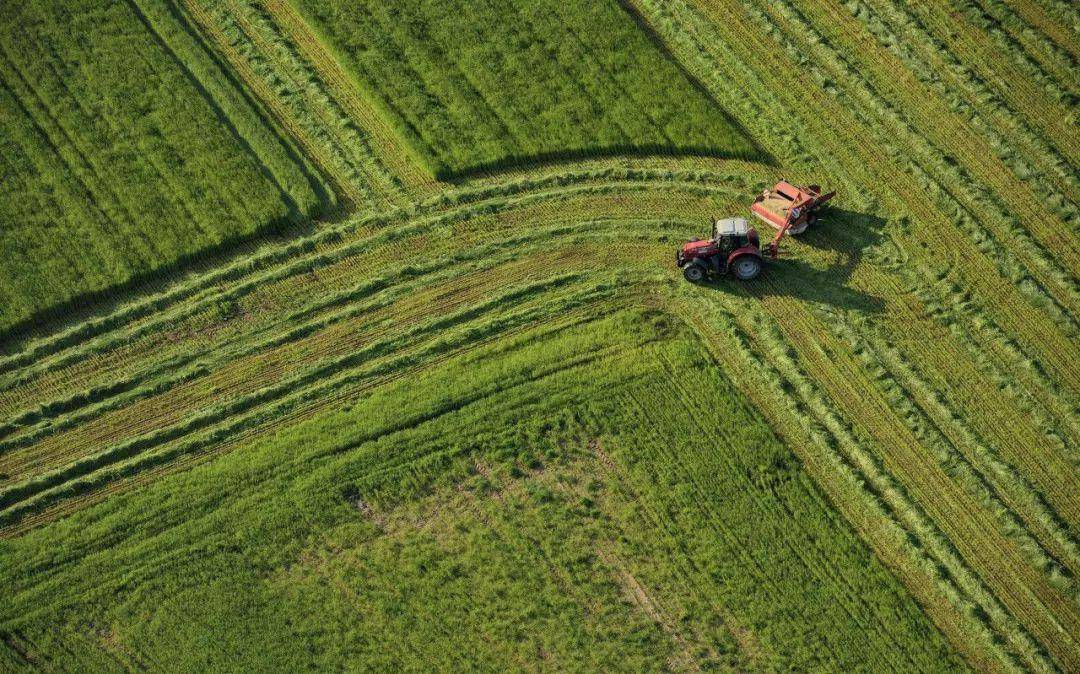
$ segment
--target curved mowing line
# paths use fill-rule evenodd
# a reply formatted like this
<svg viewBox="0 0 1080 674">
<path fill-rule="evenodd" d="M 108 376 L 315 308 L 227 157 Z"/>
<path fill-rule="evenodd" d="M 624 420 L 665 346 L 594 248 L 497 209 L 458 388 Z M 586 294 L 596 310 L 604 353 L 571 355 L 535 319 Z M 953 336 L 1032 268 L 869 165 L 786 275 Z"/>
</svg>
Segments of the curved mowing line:
<svg viewBox="0 0 1080 674">
<path fill-rule="evenodd" d="M 446 283 L 464 275 L 510 262 L 519 257 L 523 249 L 532 244 L 587 239 L 570 235 L 587 229 L 589 240 L 607 235 L 612 240 L 631 231 L 640 236 L 650 231 L 662 232 L 658 225 L 680 226 L 678 221 L 665 221 L 605 219 L 538 226 L 526 233 L 441 257 L 429 258 L 423 265 L 364 280 L 347 290 L 324 297 L 283 319 L 282 324 L 293 326 L 286 331 L 237 349 L 231 341 L 216 359 L 211 351 L 187 356 L 182 360 L 166 359 L 157 363 L 155 368 L 138 372 L 137 376 L 110 380 L 108 387 L 92 395 L 57 399 L 42 404 L 42 408 L 56 411 L 13 438 L 0 441 L 0 456 L 35 443 L 45 438 L 91 420 L 111 410 L 166 391 L 173 387 L 210 374 L 220 363 L 253 355 L 331 326 L 340 321 L 388 305 L 399 298 L 429 285 Z M 343 306 L 347 308 L 325 316 L 319 316 L 321 311 Z M 15 422 L 8 422 L 7 433 L 15 432 Z M 685 230 L 694 223 L 683 221 L 680 228 Z M 306 316 L 318 316 L 306 322 L 299 322 Z M 656 226 L 655 230 L 643 229 L 641 225 Z"/>
<path fill-rule="evenodd" d="M 375 370 L 352 372 L 353 362 L 362 363 L 361 354 L 339 359 L 293 380 L 287 381 L 229 405 L 226 411 L 212 410 L 187 420 L 183 425 L 138 438 L 69 465 L 62 470 L 30 482 L 0 491 L 0 526 L 5 528 L 17 522 L 28 513 L 42 509 L 61 499 L 77 495 L 137 470 L 169 461 L 182 454 L 196 451 L 209 443 L 220 441 L 262 420 L 272 420 L 281 407 L 295 405 L 295 400 L 324 400 L 326 392 L 354 384 L 377 374 L 403 376 L 423 362 L 422 354 L 447 355 L 477 339 L 492 340 L 502 335 L 502 330 L 549 320 L 586 304 L 610 296 L 611 290 L 599 285 L 565 296 L 558 302 L 545 304 L 543 309 L 533 308 L 481 323 L 452 338 L 433 337 L 429 345 L 419 353 L 407 353 L 376 365 Z M 187 437 L 177 446 L 157 452 L 152 447 Z M 482 312 L 472 309 L 462 313 L 481 316 Z M 432 332 L 442 324 L 444 320 L 432 322 Z M 279 391 L 284 397 L 272 395 Z M 215 425 L 220 419 L 225 425 Z"/>
<path fill-rule="evenodd" d="M 451 192 L 417 205 L 414 209 L 364 217 L 326 226 L 313 235 L 282 244 L 272 245 L 224 268 L 217 268 L 178 287 L 149 298 L 141 298 L 108 316 L 88 320 L 65 331 L 29 344 L 22 351 L 0 360 L 0 380 L 6 386 L 24 379 L 27 373 L 16 373 L 19 368 L 28 365 L 39 369 L 47 360 L 50 368 L 69 364 L 71 358 L 49 359 L 51 355 L 74 346 L 84 350 L 93 347 L 92 338 L 155 312 L 159 323 L 164 319 L 163 310 L 216 285 L 245 278 L 261 271 L 260 283 L 267 282 L 275 265 L 299 265 L 301 260 L 323 247 L 335 245 L 348 237 L 369 236 L 368 246 L 374 238 L 389 239 L 394 231 L 384 228 L 396 222 L 409 221 L 409 228 L 421 216 L 443 212 L 464 213 L 473 208 L 494 212 L 545 199 L 563 199 L 578 192 L 588 191 L 590 183 L 594 192 L 615 191 L 621 183 L 635 183 L 638 189 L 658 189 L 664 186 L 689 189 L 709 189 L 709 183 L 716 182 L 713 192 L 724 193 L 729 176 L 705 171 L 682 172 L 641 170 L 618 168 L 600 171 L 557 173 L 519 180 L 501 186 L 488 186 Z M 202 294 L 201 299 L 205 304 L 210 299 Z"/>
</svg>

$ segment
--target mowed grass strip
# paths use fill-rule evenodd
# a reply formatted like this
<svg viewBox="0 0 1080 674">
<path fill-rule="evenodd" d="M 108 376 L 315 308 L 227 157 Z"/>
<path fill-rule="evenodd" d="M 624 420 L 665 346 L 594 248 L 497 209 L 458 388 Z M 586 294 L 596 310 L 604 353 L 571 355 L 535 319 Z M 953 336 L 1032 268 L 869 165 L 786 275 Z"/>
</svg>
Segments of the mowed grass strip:
<svg viewBox="0 0 1080 674">
<path fill-rule="evenodd" d="M 749 158 L 761 154 L 718 105 L 689 78 L 615 0 L 571 4 L 547 0 L 495 0 L 491 2 L 373 2 L 315 2 L 295 0 L 294 5 L 300 9 L 362 89 L 406 140 L 425 166 L 439 178 L 535 160 L 620 153 L 699 154 Z"/>
<path fill-rule="evenodd" d="M 0 167 L 0 332 L 41 312 L 92 293 L 100 293 L 214 247 L 280 224 L 314 215 L 331 199 L 320 176 L 283 140 L 190 33 L 165 0 L 135 2 L 37 0 L 5 8 L 0 15 L 0 121 L 3 160 Z"/>
</svg>

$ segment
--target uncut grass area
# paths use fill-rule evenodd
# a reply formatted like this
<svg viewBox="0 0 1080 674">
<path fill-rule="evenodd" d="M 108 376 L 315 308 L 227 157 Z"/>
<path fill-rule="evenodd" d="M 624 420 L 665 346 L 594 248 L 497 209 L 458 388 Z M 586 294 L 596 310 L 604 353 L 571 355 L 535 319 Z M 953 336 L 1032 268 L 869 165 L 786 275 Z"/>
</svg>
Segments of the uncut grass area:
<svg viewBox="0 0 1080 674">
<path fill-rule="evenodd" d="M 747 158 L 760 156 L 754 144 L 719 107 L 615 0 L 581 3 L 540 0 L 450 1 L 296 0 L 295 5 L 301 9 L 363 90 L 405 138 L 426 168 L 440 178 L 538 160 L 617 154 L 695 154 Z"/>
<path fill-rule="evenodd" d="M 58 669 L 164 666 L 182 671 L 228 668 L 507 669 L 543 661 L 555 669 L 775 668 L 843 670 L 889 659 L 925 671 L 958 668 L 957 657 L 911 598 L 842 520 L 763 420 L 724 377 L 709 377 L 688 388 L 676 383 L 712 364 L 696 339 L 677 320 L 656 312 L 618 311 L 606 317 L 521 332 L 425 371 L 423 388 L 408 376 L 198 467 L 74 513 L 69 519 L 0 543 L 0 581 L 12 597 L 0 610 L 8 666 L 36 655 Z"/>
<path fill-rule="evenodd" d="M 5 6 L 0 12 L 0 229 L 0 333 L 43 312 L 139 278 L 205 251 L 282 223 L 299 221 L 317 213 L 333 198 L 320 178 L 277 132 L 228 72 L 224 71 L 167 0 L 35 0 Z"/>
</svg>

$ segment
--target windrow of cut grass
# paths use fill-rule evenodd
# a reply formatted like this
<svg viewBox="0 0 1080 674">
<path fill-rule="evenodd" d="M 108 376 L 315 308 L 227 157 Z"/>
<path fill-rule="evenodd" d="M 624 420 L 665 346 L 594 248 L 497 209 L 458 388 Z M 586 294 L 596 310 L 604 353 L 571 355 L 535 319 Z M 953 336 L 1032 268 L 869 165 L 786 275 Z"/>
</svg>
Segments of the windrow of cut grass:
<svg viewBox="0 0 1080 674">
<path fill-rule="evenodd" d="M 492 232 L 474 241 L 463 235 L 452 240 L 463 249 L 447 258 L 437 254 L 419 266 L 405 265 L 394 275 L 366 279 L 379 256 L 364 264 L 364 251 L 375 245 L 372 241 L 325 252 L 306 262 L 288 264 L 276 283 L 262 276 L 249 286 L 255 297 L 233 294 L 204 297 L 178 314 L 161 314 L 154 320 L 159 332 L 152 341 L 137 340 L 133 334 L 120 333 L 111 342 L 122 359 L 146 358 L 133 379 L 125 379 L 122 370 L 107 366 L 100 349 L 82 353 L 88 360 L 56 373 L 70 387 L 79 370 L 94 372 L 105 379 L 86 380 L 87 394 L 53 402 L 38 412 L 20 415 L 23 421 L 8 427 L 14 434 L 3 442 L 3 471 L 9 484 L 4 501 L 9 505 L 100 467 L 107 456 L 122 460 L 176 434 L 168 428 L 200 405 L 215 409 L 212 401 L 237 396 L 245 389 L 257 389 L 250 400 L 261 405 L 272 375 L 264 368 L 279 361 L 289 369 L 308 366 L 309 354 L 324 358 L 362 344 L 366 334 L 341 320 L 352 317 L 373 321 L 379 307 L 400 299 L 405 302 L 423 286 L 437 287 L 475 267 L 492 268 L 534 249 L 527 257 L 539 261 L 548 258 L 543 245 L 562 239 L 565 245 L 588 246 L 590 240 L 628 243 L 627 223 L 609 221 L 520 232 L 507 228 L 497 246 L 482 243 Z M 462 213 L 451 212 L 419 227 L 409 225 L 414 241 L 399 241 L 403 232 L 382 232 L 374 240 L 417 253 L 432 245 L 427 234 L 467 216 L 478 217 L 467 209 Z M 283 315 L 281 302 L 298 291 L 309 301 L 312 279 L 329 292 L 336 276 L 344 274 L 340 291 L 321 295 L 315 304 Z M 214 321 L 239 325 L 259 339 L 242 349 L 208 350 L 224 338 Z M 565 194 L 526 199 L 551 211 L 551 201 L 583 192 L 594 198 L 613 189 L 611 184 L 565 190 Z M 268 337 L 249 313 L 256 309 L 288 331 Z M 586 262 L 596 256 L 585 249 L 568 259 L 556 258 L 561 266 Z M 691 183 L 681 188 L 707 203 L 716 188 L 700 190 Z M 243 363 L 245 354 L 256 369 L 228 366 L 231 358 Z M 305 336 L 315 334 L 325 347 L 304 346 Z M 645 200 L 622 208 L 640 217 Z M 153 431 L 148 437 L 129 444 L 121 439 Z M 16 429 L 37 417 L 42 420 L 21 434 Z M 305 325 L 299 319 L 327 311 L 331 312 Z M 282 392 L 296 390 L 295 380 L 277 387 Z M 93 450 L 104 442 L 117 446 L 103 453 Z M 509 206 L 488 207 L 480 212 L 496 214 Z M 173 345 L 178 335 L 186 335 L 179 353 Z M 27 482 L 28 475 L 46 470 L 49 474 Z M 209 411 L 202 417 L 217 420 L 223 413 Z M 196 403 L 185 391 L 203 391 L 196 399 Z M 375 301 L 352 304 L 374 293 Z M 186 434 L 195 428 L 180 424 L 177 428 Z M 658 204 L 652 208 L 661 215 L 668 207 Z M 321 371 L 304 379 L 311 382 L 322 376 Z M 242 387 L 238 390 L 224 383 L 230 379 Z M 292 290 L 279 284 L 291 279 Z M 588 205 L 603 212 L 602 203 Z M 243 323 L 229 323 L 243 314 Z M 345 361 L 327 366 L 337 370 Z M 49 447 L 65 448 L 59 455 Z M 298 349 L 294 358 L 287 350 Z"/>
<path fill-rule="evenodd" d="M 130 389 L 131 394 L 55 419 L 51 424 L 38 427 L 38 432 L 6 442 L 0 467 L 13 482 L 0 498 L 8 506 L 99 468 L 103 464 L 127 458 L 144 450 L 251 406 L 316 383 L 333 372 L 367 362 L 373 355 L 402 348 L 409 342 L 400 337 L 380 337 L 381 333 L 395 334 L 394 324 L 399 321 L 414 328 L 410 340 L 450 329 L 443 319 L 431 320 L 424 293 L 413 282 L 397 289 L 389 279 L 361 285 L 365 292 L 376 291 L 375 300 L 333 313 L 311 325 L 297 326 L 284 335 L 251 346 L 249 359 L 234 350 L 227 355 L 237 362 L 209 366 L 203 358 L 193 370 L 168 373 L 168 378 Z M 552 235 L 562 232 L 563 245 L 578 246 L 572 255 L 537 252 L 528 265 L 521 265 L 523 273 L 534 274 L 544 267 L 537 264 L 550 258 L 550 268 L 570 267 L 597 254 L 588 248 L 591 239 L 610 240 L 626 228 L 620 223 L 609 223 L 600 230 L 583 223 L 588 235 L 564 236 L 574 230 L 564 227 L 530 236 L 536 242 L 552 242 Z M 460 266 L 451 274 L 426 274 L 453 260 L 434 260 L 431 270 L 415 269 L 402 274 L 399 282 L 422 277 L 425 284 L 433 285 L 442 311 L 452 308 L 458 301 L 454 291 L 441 290 L 440 285 L 469 270 Z M 492 255 L 498 248 L 467 253 L 482 263 L 481 270 L 508 264 L 515 253 Z M 485 306 L 509 305 L 516 292 L 485 302 Z M 499 246 L 519 251 L 528 240 L 517 237 Z M 269 385 L 294 370 L 305 374 Z M 117 442 L 115 448 L 95 453 L 94 447 Z M 413 305 L 423 307 L 413 319 L 406 307 Z M 497 283 L 507 284 L 511 278 L 500 272 Z M 326 362 L 312 370 L 315 354 Z M 375 333 L 360 327 L 373 320 Z M 206 411 L 191 418 L 192 411 L 202 406 Z M 470 296 L 488 287 L 470 288 Z M 224 406 L 216 400 L 235 399 Z M 28 474 L 38 474 L 32 481 L 24 478 Z M 381 310 L 392 306 L 393 314 Z"/>
<path fill-rule="evenodd" d="M 515 2 L 501 0 L 489 3 L 444 2 L 440 3 L 298 2 L 294 3 L 348 71 L 355 83 L 402 136 L 426 168 L 439 178 L 544 159 L 573 158 L 626 153 L 677 153 L 752 158 L 759 155 L 753 145 L 714 102 L 697 87 L 614 0 L 577 5 L 538 0 Z"/>
<path fill-rule="evenodd" d="M 963 247 L 964 243 L 946 244 L 941 240 L 949 238 L 949 225 L 941 222 L 941 214 L 929 206 L 920 208 L 915 216 L 920 226 L 909 228 L 904 237 L 915 239 L 902 242 L 908 252 L 916 254 L 913 262 L 924 266 L 928 273 L 926 284 L 928 288 L 932 288 L 939 283 L 943 275 L 966 271 L 963 267 L 980 266 L 983 262 L 976 257 L 969 256 L 961 266 L 951 265 L 951 255 Z M 1014 325 L 1021 329 L 1021 335 L 1016 343 L 1023 349 L 1025 362 L 1017 362 L 1023 378 L 1030 369 L 1026 363 L 1039 363 L 1038 367 L 1046 367 L 1053 358 L 1048 358 L 1037 350 L 1032 350 L 1032 342 L 1057 332 L 1057 328 L 1045 323 L 1045 332 L 1024 335 L 1024 324 L 1032 319 L 1030 310 L 1018 312 Z M 993 329 L 993 324 L 987 322 L 988 316 L 995 316 L 993 320 L 1000 321 L 1003 317 L 997 307 L 1001 302 L 999 287 L 988 287 L 980 281 L 973 281 L 968 273 L 963 273 L 963 278 L 957 277 L 957 281 L 971 288 L 973 293 L 971 297 L 974 301 L 983 301 L 980 296 L 987 291 L 990 295 L 989 307 L 978 318 L 977 329 Z M 918 201 L 921 188 L 914 185 L 905 194 L 903 210 L 908 211 Z M 890 180 L 905 179 L 898 176 L 888 179 L 880 175 L 872 180 L 880 187 L 889 187 Z M 861 168 L 879 166 L 881 162 L 868 154 Z M 865 147 L 852 139 L 841 142 L 855 144 L 847 147 Z M 827 156 L 836 159 L 842 159 L 843 153 L 833 152 Z M 834 125 L 831 133 L 843 129 L 843 125 Z M 1011 325 L 1004 334 L 1017 334 Z M 851 137 L 871 133 L 866 129 Z M 854 171 L 856 167 L 845 167 L 844 171 Z M 770 67 L 774 70 L 783 69 L 778 65 Z M 1061 345 L 1054 350 L 1061 354 Z M 775 106 L 783 107 L 783 103 L 778 102 Z M 943 260 L 942 253 L 950 257 Z M 991 251 L 990 258 L 997 257 Z M 838 111 L 841 116 L 848 112 Z M 712 39 L 720 42 L 719 36 Z M 1017 318 L 1023 314 L 1023 321 Z M 873 207 L 886 207 L 881 204 Z M 942 269 L 943 261 L 947 265 Z M 933 221 L 940 221 L 936 226 Z"/>
<path fill-rule="evenodd" d="M 283 36 L 282 30 L 267 13 L 253 3 L 188 1 L 184 4 L 204 33 L 210 37 L 248 85 L 303 145 L 306 151 L 335 182 L 336 189 L 351 202 L 352 210 L 380 210 L 396 205 L 401 188 L 400 181 L 384 167 L 372 149 L 368 131 L 351 120 L 297 48 Z"/>
<path fill-rule="evenodd" d="M 1005 144 L 984 124 L 964 129 L 962 116 L 948 114 L 948 108 L 937 103 L 949 94 L 942 88 L 936 98 L 921 87 L 914 68 L 904 69 L 903 51 L 897 50 L 896 61 L 886 46 L 897 43 L 895 35 L 883 43 L 880 51 L 860 51 L 850 48 L 865 36 L 852 18 L 838 6 L 823 5 L 801 8 L 784 2 L 776 5 L 785 25 L 801 26 L 791 35 L 813 40 L 811 47 L 829 56 L 817 60 L 851 81 L 851 92 L 883 110 L 910 141 L 909 147 L 922 158 L 921 167 L 985 233 L 972 238 L 985 249 L 988 237 L 996 243 L 994 252 L 1006 261 L 1015 283 L 1039 283 L 1043 290 L 1068 310 L 1060 319 L 1074 321 L 1080 295 L 1074 278 L 1080 262 L 1072 237 L 1062 235 L 1062 228 L 1079 216 L 1075 206 L 1057 186 L 1049 186 L 1040 174 L 1031 170 L 1018 149 L 1002 150 L 997 166 L 990 158 Z M 868 20 L 865 30 L 880 35 L 882 23 Z M 1018 277 L 1014 269 L 1026 267 L 1032 278 Z M 1026 153 L 1038 158 L 1041 152 L 1037 147 Z"/>
<path fill-rule="evenodd" d="M 1027 114 L 1020 115 L 1004 96 L 958 58 L 907 5 L 887 2 L 868 3 L 857 1 L 845 3 L 846 7 L 866 25 L 884 47 L 901 59 L 919 81 L 937 91 L 955 113 L 962 115 L 986 136 L 996 153 L 1019 179 L 1032 181 L 1038 193 L 1048 196 L 1060 191 L 1075 202 L 1078 192 L 1077 178 L 1070 166 L 1073 155 L 1064 155 L 1049 143 L 1032 127 Z M 908 35 L 914 39 L 902 42 L 897 35 Z M 1020 153 L 1017 146 L 1025 148 Z"/>
<path fill-rule="evenodd" d="M 955 11 L 946 13 L 935 7 L 915 5 L 929 21 L 939 26 L 939 35 L 949 38 L 949 49 L 964 56 L 969 63 L 991 81 L 1002 94 L 1022 105 L 1032 122 L 1042 128 L 1049 138 L 1075 162 L 1080 151 L 1069 129 L 1076 121 L 1075 108 L 1080 87 L 1075 70 L 1058 77 L 1053 69 L 1044 69 L 1039 61 L 1012 36 L 1004 24 L 1010 23 L 1005 15 L 1000 14 L 1000 3 L 976 2 L 965 1 L 957 4 Z M 1004 23 L 993 14 L 1005 19 Z M 991 7 L 998 4 L 997 11 Z"/>
<path fill-rule="evenodd" d="M 0 75 L 4 137 L 0 207 L 5 226 L 0 232 L 0 331 L 6 332 L 43 313 L 57 313 L 78 299 L 109 294 L 113 289 L 259 231 L 312 217 L 334 200 L 321 177 L 216 62 L 164 0 L 94 3 L 39 0 L 5 12 L 1 22 Z"/>
<path fill-rule="evenodd" d="M 988 296 L 995 311 L 984 314 L 1005 327 L 1005 333 L 1019 336 L 1026 362 L 1037 362 L 1044 368 L 1070 349 L 1061 343 L 1049 350 L 1032 349 L 1035 344 L 1059 330 L 1050 322 L 1043 322 L 1044 330 L 1029 331 L 1032 315 L 1030 305 L 1001 295 L 1015 291 L 984 283 L 994 272 L 973 270 L 988 263 L 1010 273 L 1001 263 L 997 246 L 988 249 L 988 259 L 970 255 L 961 268 L 951 264 L 953 256 L 972 245 L 962 238 L 956 240 L 955 223 L 942 213 L 957 213 L 955 201 L 938 187 L 936 193 L 942 200 L 940 206 L 925 201 L 927 189 L 936 185 L 915 183 L 910 173 L 896 172 L 899 166 L 911 166 L 915 176 L 926 176 L 924 171 L 911 163 L 909 155 L 893 146 L 895 135 L 875 130 L 876 117 L 864 116 L 861 122 L 850 117 L 860 113 L 860 104 L 853 100 L 846 106 L 838 106 L 833 96 L 816 95 L 813 88 L 795 94 L 776 77 L 772 83 L 763 83 L 757 91 L 773 100 L 763 103 L 760 118 L 742 120 L 750 128 L 782 129 L 798 122 L 804 125 L 804 145 L 813 146 L 812 138 L 820 136 L 830 146 L 817 152 L 815 158 L 824 164 L 820 170 L 842 180 L 844 175 L 865 175 L 865 179 L 847 186 L 852 193 L 861 194 L 864 208 L 904 211 L 921 226 L 908 229 L 911 239 L 902 245 L 937 276 L 964 271 L 963 284 L 977 296 Z M 643 11 L 658 22 L 656 27 L 682 49 L 695 65 L 695 71 L 718 97 L 724 94 L 723 81 L 734 75 L 719 70 L 720 81 L 711 80 L 707 67 L 748 58 L 752 62 L 734 72 L 780 73 L 794 67 L 814 67 L 795 46 L 790 53 L 800 55 L 801 63 L 790 63 L 777 52 L 739 54 L 719 48 L 726 40 L 706 18 L 689 7 L 676 4 L 654 12 L 652 7 L 643 7 Z M 753 14 L 739 30 L 760 30 L 766 17 Z M 995 307 L 1000 304 L 1017 305 L 1012 318 Z M 1045 307 L 1046 294 L 1030 293 L 1030 299 Z M 769 138 L 783 144 L 786 134 L 770 132 Z M 831 119 L 848 121 L 826 125 L 821 120 L 832 114 Z M 973 221 L 967 213 L 959 212 L 968 227 Z M 701 36 L 702 41 L 682 42 L 688 36 Z M 797 155 L 784 158 L 797 163 L 803 160 Z M 877 151 L 884 148 L 891 152 L 887 157 Z M 987 236 L 978 236 L 984 248 Z M 807 96 L 817 99 L 807 106 Z M 765 63 L 753 64 L 754 59 L 764 59 Z M 780 155 L 780 144 L 771 149 Z M 874 185 L 875 196 L 865 185 Z M 791 114 L 774 114 L 783 109 Z M 733 17 L 746 12 L 745 6 Z M 1027 371 L 1025 362 L 1017 364 Z M 827 109 L 828 115 L 818 114 Z"/>
</svg>

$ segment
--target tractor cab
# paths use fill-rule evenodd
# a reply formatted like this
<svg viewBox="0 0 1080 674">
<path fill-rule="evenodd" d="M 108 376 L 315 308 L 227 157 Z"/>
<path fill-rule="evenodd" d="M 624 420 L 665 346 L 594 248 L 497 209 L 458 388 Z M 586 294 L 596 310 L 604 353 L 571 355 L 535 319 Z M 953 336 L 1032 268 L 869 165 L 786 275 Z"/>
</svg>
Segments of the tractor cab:
<svg viewBox="0 0 1080 674">
<path fill-rule="evenodd" d="M 721 250 L 733 251 L 739 248 L 750 245 L 759 246 L 759 240 L 757 230 L 750 226 L 746 218 L 734 217 L 714 220 L 711 240 L 716 241 Z"/>
</svg>

